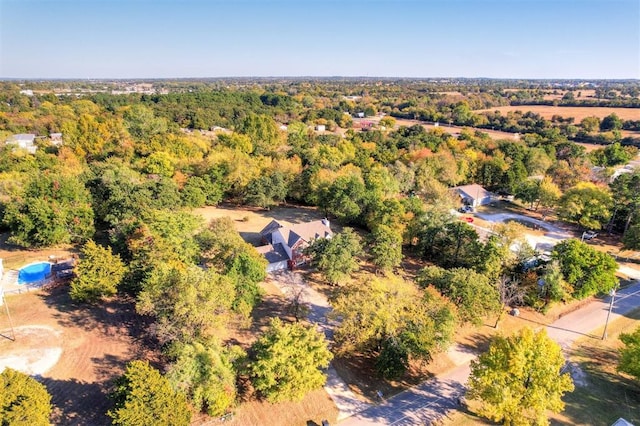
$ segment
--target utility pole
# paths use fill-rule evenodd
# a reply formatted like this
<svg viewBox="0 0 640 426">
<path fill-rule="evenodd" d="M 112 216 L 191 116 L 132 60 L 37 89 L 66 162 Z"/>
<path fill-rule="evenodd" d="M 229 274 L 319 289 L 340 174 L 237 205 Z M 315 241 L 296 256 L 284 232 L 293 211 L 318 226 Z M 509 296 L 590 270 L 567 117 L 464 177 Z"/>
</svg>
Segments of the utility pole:
<svg viewBox="0 0 640 426">
<path fill-rule="evenodd" d="M 611 297 L 610 302 L 610 304 L 605 324 L 604 332 L 603 333 L 602 340 L 606 340 L 607 338 L 607 329 L 609 320 L 612 310 L 616 293 L 616 289 L 612 289 L 609 293 Z"/>
</svg>

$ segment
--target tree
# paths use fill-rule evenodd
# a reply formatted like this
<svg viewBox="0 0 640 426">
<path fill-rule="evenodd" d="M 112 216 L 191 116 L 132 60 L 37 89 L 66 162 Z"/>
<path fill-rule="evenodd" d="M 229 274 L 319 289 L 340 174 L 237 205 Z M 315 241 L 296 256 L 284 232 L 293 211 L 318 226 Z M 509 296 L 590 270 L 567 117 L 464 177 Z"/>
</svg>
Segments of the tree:
<svg viewBox="0 0 640 426">
<path fill-rule="evenodd" d="M 0 426 L 46 426 L 50 424 L 49 419 L 52 410 L 51 401 L 51 397 L 44 385 L 27 375 L 10 368 L 5 368 L 0 374 Z"/>
<path fill-rule="evenodd" d="M 634 250 L 640 250 L 640 223 L 630 226 L 627 231 L 624 235 L 622 241 L 625 249 Z"/>
<path fill-rule="evenodd" d="M 568 239 L 558 244 L 553 248 L 552 256 L 559 261 L 563 277 L 571 287 L 571 296 L 579 300 L 598 293 L 606 293 L 615 288 L 618 282 L 615 274 L 618 266 L 613 257 L 606 253 L 599 251 L 576 239 Z"/>
<path fill-rule="evenodd" d="M 383 376 L 389 378 L 401 376 L 407 368 L 409 359 L 431 360 L 432 355 L 446 349 L 451 340 L 457 320 L 455 307 L 432 288 L 427 288 L 423 293 L 414 284 L 394 275 L 388 274 L 382 277 L 373 277 L 364 283 L 352 283 L 340 288 L 332 300 L 333 315 L 342 321 L 335 331 L 335 339 L 340 354 L 358 352 L 375 355 L 377 370 Z"/>
<path fill-rule="evenodd" d="M 198 342 L 191 344 L 177 345 L 171 352 L 175 359 L 168 371 L 167 377 L 174 387 L 188 396 L 195 409 L 206 412 L 209 416 L 222 416 L 235 401 L 236 395 L 236 370 L 233 363 L 238 358 L 244 355 L 239 347 L 224 349 L 218 344 L 212 341 L 205 344 Z"/>
<path fill-rule="evenodd" d="M 469 269 L 461 268 L 456 268 L 448 270 L 434 266 L 423 268 L 416 282 L 423 287 L 432 285 L 456 305 L 461 320 L 479 324 L 483 318 L 498 311 L 500 307 L 500 296 L 494 283 L 489 282 L 488 277 Z"/>
<path fill-rule="evenodd" d="M 621 130 L 623 126 L 623 121 L 614 113 L 613 113 L 603 118 L 600 124 L 600 130 L 604 132 L 606 131 Z"/>
<path fill-rule="evenodd" d="M 342 232 L 335 235 L 330 239 L 316 239 L 305 251 L 312 256 L 319 269 L 330 283 L 335 284 L 343 281 L 349 277 L 351 273 L 357 270 L 359 265 L 356 257 L 362 253 L 362 246 L 360 237 L 350 228 L 345 228 Z"/>
<path fill-rule="evenodd" d="M 581 182 L 568 190 L 559 200 L 558 215 L 565 219 L 578 224 L 586 228 L 599 230 L 608 220 L 611 215 L 611 208 L 613 201 L 608 189 L 599 187 L 592 183 L 588 182 Z"/>
<path fill-rule="evenodd" d="M 284 324 L 277 318 L 272 320 L 269 329 L 252 346 L 253 355 L 248 367 L 254 387 L 270 402 L 276 402 L 290 400 L 294 401 L 301 400 L 307 392 L 323 385 L 326 380 L 326 376 L 321 370 L 329 365 L 332 355 L 327 346 L 324 336 L 314 328 L 305 326 L 301 323 Z"/>
<path fill-rule="evenodd" d="M 108 416 L 112 418 L 114 425 L 131 426 L 145 426 L 149 425 L 166 426 L 189 426 L 191 418 L 191 413 L 185 395 L 181 392 L 174 390 L 167 379 L 157 370 L 149 365 L 147 361 L 136 360 L 129 363 L 124 374 L 116 380 L 115 388 L 111 395 L 115 405 L 114 409 L 108 411 Z"/>
<path fill-rule="evenodd" d="M 372 246 L 370 250 L 372 257 L 372 261 L 376 267 L 382 270 L 389 270 L 400 265 L 402 258 L 402 232 L 389 226 L 381 225 L 375 228 L 372 233 Z"/>
<path fill-rule="evenodd" d="M 582 128 L 586 133 L 590 133 L 595 131 L 595 130 L 599 129 L 601 123 L 599 118 L 594 116 L 589 116 L 591 117 L 586 117 L 581 120 L 580 124 Z"/>
<path fill-rule="evenodd" d="M 126 268 L 119 255 L 114 255 L 109 247 L 103 247 L 96 244 L 93 240 L 90 240 L 83 246 L 81 259 L 75 270 L 76 276 L 72 281 L 70 287 L 70 295 L 73 300 L 78 301 L 93 303 L 106 296 L 107 297 L 115 295 L 118 287 L 122 280 L 126 272 Z"/>
<path fill-rule="evenodd" d="M 214 336 L 227 321 L 235 298 L 235 292 L 233 280 L 212 270 L 204 270 L 194 265 L 187 268 L 171 265 L 158 265 L 148 278 L 138 297 L 136 309 L 139 313 L 154 316 L 156 321 L 153 331 L 162 345 L 174 341 L 189 343 L 199 340 L 206 340 Z"/>
<path fill-rule="evenodd" d="M 640 381 L 640 327 L 633 332 L 628 334 L 624 333 L 620 334 L 620 340 L 624 343 L 625 347 L 620 350 L 620 356 L 621 356 L 618 367 L 618 370 L 631 375 Z"/>
<path fill-rule="evenodd" d="M 471 361 L 471 373 L 468 384 L 467 398 L 478 400 L 481 405 L 479 410 L 480 414 L 494 421 L 506 424 L 523 424 L 548 425 L 547 410 L 558 413 L 563 410 L 564 404 L 561 398 L 567 392 L 573 391 L 574 387 L 569 373 L 561 373 L 565 362 L 559 345 L 550 339 L 544 330 L 535 332 L 528 328 L 524 329 L 511 337 L 496 337 L 491 344 L 488 351 L 480 355 L 478 359 Z"/>
<path fill-rule="evenodd" d="M 89 193 L 77 177 L 53 173 L 41 173 L 32 175 L 26 184 L 22 195 L 14 198 L 5 205 L 3 221 L 9 228 L 11 232 L 10 241 L 26 247 L 42 247 L 75 242 L 82 242 L 91 236 L 94 232 L 94 214 L 91 206 Z"/>
</svg>

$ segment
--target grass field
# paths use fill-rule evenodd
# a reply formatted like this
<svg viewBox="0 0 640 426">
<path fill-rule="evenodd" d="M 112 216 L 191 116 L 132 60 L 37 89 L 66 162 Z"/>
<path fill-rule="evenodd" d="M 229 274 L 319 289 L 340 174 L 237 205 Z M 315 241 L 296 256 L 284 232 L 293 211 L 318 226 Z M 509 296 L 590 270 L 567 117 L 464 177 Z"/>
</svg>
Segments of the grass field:
<svg viewBox="0 0 640 426">
<path fill-rule="evenodd" d="M 584 117 L 594 116 L 602 118 L 614 113 L 623 120 L 636 120 L 640 119 L 640 109 L 636 108 L 623 108 L 593 107 L 569 107 L 557 106 L 535 105 L 520 105 L 518 106 L 503 106 L 480 110 L 475 111 L 476 113 L 481 112 L 489 112 L 498 111 L 505 114 L 511 111 L 531 111 L 541 115 L 544 119 L 549 119 L 554 115 L 565 117 L 573 117 L 578 124 Z"/>
</svg>

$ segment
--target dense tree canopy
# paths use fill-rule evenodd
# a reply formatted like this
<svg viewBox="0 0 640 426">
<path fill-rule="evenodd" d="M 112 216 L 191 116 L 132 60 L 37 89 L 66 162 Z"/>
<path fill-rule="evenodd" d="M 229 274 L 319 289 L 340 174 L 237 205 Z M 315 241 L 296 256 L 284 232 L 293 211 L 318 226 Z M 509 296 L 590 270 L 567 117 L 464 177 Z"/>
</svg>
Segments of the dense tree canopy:
<svg viewBox="0 0 640 426">
<path fill-rule="evenodd" d="M 356 351 L 375 354 L 378 361 L 378 370 L 384 377 L 396 377 L 402 375 L 408 366 L 409 358 L 430 360 L 433 354 L 446 349 L 451 340 L 456 321 L 456 309 L 431 288 L 421 292 L 413 284 L 393 275 L 387 275 L 382 277 L 375 277 L 364 283 L 353 283 L 340 289 L 332 303 L 335 316 L 342 320 L 335 332 L 335 338 L 340 353 L 349 353 Z"/>
<path fill-rule="evenodd" d="M 91 302 L 95 302 L 105 296 L 112 296 L 116 294 L 118 287 L 126 272 L 126 268 L 119 256 L 113 254 L 110 248 L 97 245 L 93 240 L 89 240 L 84 246 L 82 250 L 82 256 L 78 264 L 75 269 L 75 277 L 72 281 L 70 287 L 70 292 L 71 298 L 78 301 Z"/>
<path fill-rule="evenodd" d="M 111 394 L 115 407 L 107 413 L 113 420 L 113 425 L 130 426 L 164 425 L 169 426 L 189 426 L 191 418 L 191 413 L 184 394 L 173 389 L 167 379 L 156 369 L 152 367 L 145 361 L 132 361 L 127 366 L 125 373 L 116 380 L 115 388 Z"/>
<path fill-rule="evenodd" d="M 43 385 L 31 377 L 25 374 L 10 368 L 5 368 L 0 374 L 0 425 L 5 426 L 45 426 L 50 424 L 49 419 L 52 410 L 51 397 L 44 385 Z"/>
<path fill-rule="evenodd" d="M 554 246 L 553 257 L 559 261 L 563 277 L 571 286 L 571 296 L 580 299 L 599 293 L 606 293 L 617 286 L 617 279 L 615 275 L 618 266 L 615 260 L 608 254 L 597 250 L 584 243 L 574 239 L 568 239 Z"/>
<path fill-rule="evenodd" d="M 252 356 L 248 367 L 253 385 L 268 401 L 273 402 L 292 400 L 300 400 L 309 391 L 322 386 L 326 380 L 326 376 L 320 369 L 326 368 L 332 358 L 332 354 L 327 347 L 327 343 L 323 335 L 313 327 L 306 326 L 299 322 L 291 324 L 284 324 L 278 319 L 273 319 L 269 328 L 252 346 Z"/>
</svg>

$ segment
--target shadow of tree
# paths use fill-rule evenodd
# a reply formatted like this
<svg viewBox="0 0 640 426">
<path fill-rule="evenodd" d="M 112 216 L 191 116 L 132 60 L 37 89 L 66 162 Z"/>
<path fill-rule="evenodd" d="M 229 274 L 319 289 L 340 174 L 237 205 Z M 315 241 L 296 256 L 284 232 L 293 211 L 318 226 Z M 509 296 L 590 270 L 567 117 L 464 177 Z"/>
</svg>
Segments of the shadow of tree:
<svg viewBox="0 0 640 426">
<path fill-rule="evenodd" d="M 136 342 L 139 350 L 144 346 L 153 348 L 158 344 L 148 331 L 152 322 L 151 318 L 142 316 L 135 312 L 135 301 L 131 296 L 120 295 L 93 305 L 74 302 L 69 295 L 69 287 L 64 286 L 41 291 L 40 296 L 48 307 L 52 308 L 56 311 L 52 315 L 63 328 L 78 327 L 85 331 L 97 331 L 108 337 L 118 338 L 126 335 Z"/>
<path fill-rule="evenodd" d="M 110 419 L 106 416 L 106 412 L 112 406 L 107 396 L 105 383 L 91 383 L 79 381 L 74 379 L 64 380 L 60 380 L 49 378 L 44 378 L 43 382 L 52 396 L 52 401 L 54 408 L 51 419 L 52 423 L 58 425 L 77 425 L 98 426 L 111 424 Z"/>
</svg>

